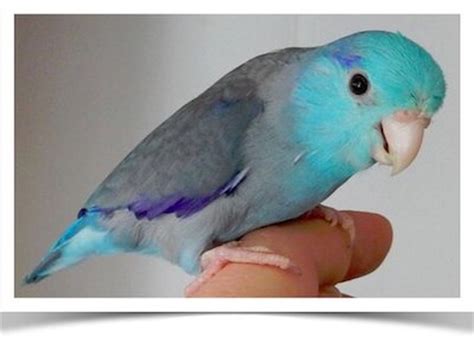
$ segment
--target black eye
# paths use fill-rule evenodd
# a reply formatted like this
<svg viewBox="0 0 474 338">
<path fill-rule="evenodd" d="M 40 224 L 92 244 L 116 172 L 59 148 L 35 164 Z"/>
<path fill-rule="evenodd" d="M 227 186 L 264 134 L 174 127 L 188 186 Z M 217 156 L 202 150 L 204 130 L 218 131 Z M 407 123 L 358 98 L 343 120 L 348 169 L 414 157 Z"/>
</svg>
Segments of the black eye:
<svg viewBox="0 0 474 338">
<path fill-rule="evenodd" d="M 350 80 L 349 85 L 351 92 L 356 95 L 362 95 L 366 93 L 369 87 L 369 82 L 367 78 L 363 75 L 358 73 L 354 74 Z"/>
</svg>

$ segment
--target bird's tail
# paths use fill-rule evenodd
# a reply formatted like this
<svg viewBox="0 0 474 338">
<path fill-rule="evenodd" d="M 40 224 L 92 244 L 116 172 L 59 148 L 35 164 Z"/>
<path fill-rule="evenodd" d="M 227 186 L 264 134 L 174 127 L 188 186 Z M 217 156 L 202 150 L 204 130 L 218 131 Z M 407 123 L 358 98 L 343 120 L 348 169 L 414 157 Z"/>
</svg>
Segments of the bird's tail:
<svg viewBox="0 0 474 338">
<path fill-rule="evenodd" d="M 96 213 L 84 215 L 71 224 L 67 229 L 51 247 L 36 268 L 28 275 L 24 279 L 25 284 L 37 283 L 51 274 L 80 262 L 89 256 L 95 254 L 111 254 L 118 250 L 110 238 L 107 228 L 100 225 L 100 216 Z"/>
</svg>

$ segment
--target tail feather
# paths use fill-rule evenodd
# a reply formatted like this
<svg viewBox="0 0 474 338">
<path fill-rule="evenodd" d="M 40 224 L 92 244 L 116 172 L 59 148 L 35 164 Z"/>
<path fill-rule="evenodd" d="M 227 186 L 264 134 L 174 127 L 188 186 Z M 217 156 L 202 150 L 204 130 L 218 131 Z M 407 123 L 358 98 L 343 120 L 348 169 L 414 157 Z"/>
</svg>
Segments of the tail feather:
<svg viewBox="0 0 474 338">
<path fill-rule="evenodd" d="M 36 268 L 28 275 L 24 279 L 24 284 L 29 284 L 36 283 L 47 277 L 53 273 L 78 263 L 93 254 L 106 254 L 116 252 L 117 249 L 110 239 L 107 230 L 99 225 L 99 215 L 86 215 L 76 220 L 59 238 L 52 246 Z"/>
<path fill-rule="evenodd" d="M 35 269 L 28 275 L 24 279 L 24 284 L 29 284 L 36 283 L 47 277 L 51 273 L 50 271 L 61 257 L 61 251 L 55 251 L 46 255 Z"/>
</svg>

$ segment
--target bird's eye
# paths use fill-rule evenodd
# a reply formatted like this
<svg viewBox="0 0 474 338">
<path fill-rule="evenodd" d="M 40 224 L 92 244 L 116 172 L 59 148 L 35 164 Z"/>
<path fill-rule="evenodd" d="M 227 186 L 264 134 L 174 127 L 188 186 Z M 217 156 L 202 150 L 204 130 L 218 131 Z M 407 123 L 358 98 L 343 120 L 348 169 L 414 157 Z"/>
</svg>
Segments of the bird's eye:
<svg viewBox="0 0 474 338">
<path fill-rule="evenodd" d="M 369 86 L 369 82 L 367 78 L 363 75 L 359 73 L 355 73 L 351 78 L 349 84 L 350 89 L 353 94 L 357 95 L 361 95 L 365 94 L 368 90 Z"/>
</svg>

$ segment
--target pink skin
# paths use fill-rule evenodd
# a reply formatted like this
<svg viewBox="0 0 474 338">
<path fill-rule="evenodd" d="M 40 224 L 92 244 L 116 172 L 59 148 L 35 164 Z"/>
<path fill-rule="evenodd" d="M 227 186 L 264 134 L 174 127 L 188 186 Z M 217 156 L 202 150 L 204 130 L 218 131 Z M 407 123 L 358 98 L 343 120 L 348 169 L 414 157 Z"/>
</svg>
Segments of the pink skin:
<svg viewBox="0 0 474 338">
<path fill-rule="evenodd" d="M 241 247 L 238 241 L 233 241 L 212 249 L 204 253 L 201 257 L 201 265 L 203 272 L 185 288 L 185 295 L 188 296 L 195 293 L 200 287 L 216 274 L 226 265 L 231 262 L 236 263 L 249 263 L 272 266 L 298 274 L 301 273 L 298 267 L 288 258 L 277 254 L 265 247 L 261 246 L 245 247 Z"/>
</svg>

